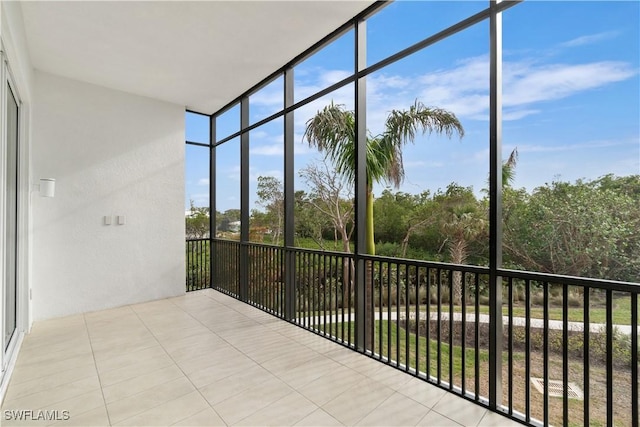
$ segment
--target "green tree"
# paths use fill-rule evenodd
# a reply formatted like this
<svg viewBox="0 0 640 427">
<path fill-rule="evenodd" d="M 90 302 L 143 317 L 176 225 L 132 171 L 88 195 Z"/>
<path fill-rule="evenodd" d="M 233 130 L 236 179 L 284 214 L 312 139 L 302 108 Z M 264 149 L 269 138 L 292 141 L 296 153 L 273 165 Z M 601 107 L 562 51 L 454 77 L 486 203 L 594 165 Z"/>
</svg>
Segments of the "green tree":
<svg viewBox="0 0 640 427">
<path fill-rule="evenodd" d="M 416 195 L 403 192 L 392 193 L 389 189 L 385 189 L 380 197 L 376 198 L 374 205 L 375 235 L 378 242 L 394 243 L 401 242 L 395 254 L 406 259 L 410 237 L 436 222 L 436 216 L 434 212 L 435 205 L 429 191 Z"/>
<path fill-rule="evenodd" d="M 241 220 L 241 209 L 228 209 L 224 213 L 216 212 L 217 227 L 218 231 L 225 232 L 232 231 L 230 225 L 232 223 L 237 222 Z"/>
<path fill-rule="evenodd" d="M 260 225 L 270 227 L 272 232 L 272 242 L 278 245 L 282 231 L 284 212 L 284 196 L 283 187 L 281 181 L 272 176 L 259 176 L 257 179 L 257 187 L 258 205 L 262 206 L 267 212 L 263 215 L 255 214 L 251 215 L 255 218 L 261 217 L 261 221 Z"/>
<path fill-rule="evenodd" d="M 312 198 L 304 190 L 297 190 L 294 195 L 294 205 L 295 233 L 297 238 L 311 239 L 320 249 L 325 250 L 325 242 L 323 236 L 324 232 L 332 228 L 332 224 L 330 219 L 323 215 L 318 215 L 315 205 L 319 202 Z M 333 249 L 336 249 L 337 243 L 336 243 Z"/>
<path fill-rule="evenodd" d="M 640 191 L 640 175 L 618 178 L 608 176 L 592 181 L 554 182 L 535 189 L 529 196 L 524 190 L 505 192 L 505 199 L 510 209 L 504 220 L 504 232 L 503 243 L 508 260 L 514 267 L 549 273 L 637 282 L 640 276 L 640 260 L 637 255 L 640 251 Z"/>
<path fill-rule="evenodd" d="M 378 242 L 397 242 L 401 241 L 406 231 L 406 217 L 415 210 L 418 202 L 416 196 L 408 193 L 400 192 L 393 193 L 388 187 L 382 193 L 374 202 L 374 218 L 375 240 Z"/>
<path fill-rule="evenodd" d="M 185 219 L 185 231 L 187 238 L 195 239 L 209 237 L 209 207 L 199 207 L 195 206 L 194 201 L 190 199 L 190 209 L 188 214 Z"/>
<path fill-rule="evenodd" d="M 317 216 L 329 218 L 334 229 L 337 241 L 339 236 L 342 243 L 342 251 L 351 253 L 350 240 L 354 230 L 353 217 L 353 196 L 345 183 L 334 169 L 325 162 L 311 163 L 300 171 L 300 175 L 310 187 L 310 194 L 306 201 L 314 209 Z"/>
<path fill-rule="evenodd" d="M 373 211 L 373 184 L 384 180 L 398 189 L 404 179 L 404 171 L 402 153 L 404 146 L 408 143 L 413 143 L 418 132 L 444 134 L 450 137 L 457 133 L 461 138 L 464 134 L 463 127 L 453 113 L 442 109 L 427 107 L 418 100 L 406 110 L 391 110 L 385 122 L 384 131 L 378 135 L 367 134 L 366 148 L 366 253 L 375 254 Z M 310 146 L 318 148 L 322 152 L 333 162 L 337 171 L 351 183 L 355 182 L 356 133 L 354 112 L 346 110 L 344 106 L 332 103 L 307 121 L 304 137 Z"/>
</svg>

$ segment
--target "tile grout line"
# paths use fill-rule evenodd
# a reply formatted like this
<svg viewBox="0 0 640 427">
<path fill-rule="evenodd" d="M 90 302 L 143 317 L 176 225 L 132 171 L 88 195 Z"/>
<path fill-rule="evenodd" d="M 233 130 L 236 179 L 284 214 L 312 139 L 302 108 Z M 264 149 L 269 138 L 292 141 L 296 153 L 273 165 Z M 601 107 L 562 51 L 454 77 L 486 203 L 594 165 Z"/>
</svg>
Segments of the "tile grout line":
<svg viewBox="0 0 640 427">
<path fill-rule="evenodd" d="M 102 384 L 102 380 L 98 368 L 94 350 L 91 337 L 91 333 L 87 321 L 86 314 L 83 314 L 83 318 L 85 326 L 89 340 L 89 344 L 91 349 L 92 357 L 94 361 L 94 364 L 99 385 L 100 385 L 100 393 L 101 393 L 104 405 L 104 409 L 107 416 L 108 425 L 111 426 L 112 424 L 111 420 L 106 401 L 106 398 L 104 394 L 104 388 Z"/>
<path fill-rule="evenodd" d="M 186 374 L 169 353 L 146 323 L 135 309 L 134 306 L 139 304 L 132 304 L 128 306 L 144 327 L 163 350 L 163 351 L 172 362 L 175 367 L 182 373 L 184 377 L 194 388 L 194 389 L 199 391 L 191 381 Z M 181 398 L 194 391 L 191 391 L 184 394 L 161 403 L 148 409 L 139 412 L 120 421 L 123 422 L 127 420 L 140 415 L 141 414 L 159 407 L 173 400 Z M 132 398 L 148 391 L 148 389 L 127 397 L 128 398 Z M 163 385 L 175 380 L 176 379 L 168 380 L 156 386 Z M 170 297 L 160 301 L 166 300 L 170 302 Z M 165 368 L 161 368 L 151 372 L 155 372 Z M 186 417 L 176 422 L 179 422 L 189 417 Z"/>
<path fill-rule="evenodd" d="M 367 378 L 371 379 L 369 376 L 362 373 L 349 366 L 343 362 L 335 359 L 330 356 L 327 356 L 326 354 L 318 352 L 317 350 L 307 345 L 289 337 L 285 335 L 279 331 L 275 331 L 269 328 L 269 330 L 287 338 L 293 341 L 297 344 L 301 345 L 309 350 L 316 352 L 319 356 L 323 356 L 332 361 L 359 375 L 361 375 L 365 377 L 365 379 Z M 350 349 L 339 343 L 337 343 L 329 341 L 329 343 L 334 344 L 335 344 L 336 350 L 349 350 L 347 351 L 352 352 L 354 351 Z M 374 408 L 373 408 L 371 412 L 374 410 L 383 403 L 389 398 L 398 392 L 390 387 L 389 388 L 394 391 L 393 392 L 392 394 L 381 402 Z M 240 312 L 229 305 L 223 303 L 221 304 L 241 314 L 246 317 L 249 317 L 244 314 L 245 313 L 240 313 Z M 333 399 L 332 400 L 336 399 L 337 397 L 341 396 L 345 393 L 350 389 L 357 386 L 360 383 L 358 383 L 341 393 Z M 219 301 L 207 295 L 204 296 L 216 302 L 219 303 Z M 318 406 L 315 402 L 311 402 L 315 404 L 326 413 L 330 415 L 327 411 L 323 409 L 323 406 Z M 260 311 L 262 311 L 257 308 L 249 305 L 251 309 Z M 381 364 L 381 366 L 380 370 L 381 370 L 388 366 L 384 364 Z M 444 396 L 443 394 L 433 406 L 435 406 L 440 400 Z M 355 352 L 356 356 L 366 356 L 359 353 Z M 273 373 L 272 374 L 282 381 L 284 381 L 277 375 Z M 358 422 L 359 422 L 367 416 L 368 414 L 359 419 Z M 323 337 L 318 337 L 324 341 L 328 341 Z M 425 406 L 425 408 L 429 409 L 429 411 L 434 410 L 431 408 L 429 408 Z M 297 327 L 299 327 L 299 325 L 292 324 L 292 326 Z M 300 393 L 297 389 L 292 387 L 296 392 Z M 423 407 L 422 403 L 416 401 L 416 403 L 422 405 Z M 307 385 L 314 381 L 316 380 L 311 380 Z M 305 395 L 301 393 L 302 396 L 306 398 L 306 396 Z M 384 384 L 380 383 L 381 385 L 386 387 Z M 285 322 L 288 324 L 291 322 Z M 226 296 L 226 297 L 231 298 L 231 297 Z M 364 381 L 364 378 L 363 380 L 360 382 Z M 262 366 L 261 364 L 258 365 Z M 237 300 L 232 300 L 235 301 Z"/>
<path fill-rule="evenodd" d="M 134 305 L 127 306 L 128 307 L 154 339 L 171 360 L 178 369 L 184 374 L 182 370 L 175 362 L 153 333 L 135 310 L 133 307 Z M 101 390 L 105 404 L 105 408 L 109 422 L 109 425 L 112 425 L 111 418 L 105 396 L 104 395 L 104 388 L 100 379 L 99 373 L 98 371 L 98 376 L 101 386 Z M 122 422 L 139 415 L 149 410 L 154 409 L 168 402 L 166 401 L 146 410 L 143 410 L 127 418 L 118 422 Z M 127 397 L 128 398 L 132 398 L 149 390 L 147 389 Z M 156 386 L 167 384 L 173 380 L 168 380 Z M 132 378 L 128 378 L 111 385 L 115 385 Z M 186 394 L 176 397 L 176 399 L 184 396 L 188 394 L 187 392 Z M 160 368 L 151 372 L 155 372 L 165 368 Z M 118 399 L 116 402 L 125 399 Z M 96 365 L 96 372 L 97 368 L 97 362 Z M 145 349 L 139 350 L 144 351 Z M 95 362 L 95 355 L 94 360 Z"/>
<path fill-rule="evenodd" d="M 431 408 L 426 406 L 414 399 L 411 399 L 415 402 L 423 406 L 429 410 L 429 412 L 433 411 L 437 414 L 450 420 L 458 424 L 461 424 L 449 417 L 439 412 L 434 409 L 439 402 L 448 395 L 445 393 L 437 399 Z M 322 355 L 352 371 L 361 375 L 364 375 L 343 362 L 332 358 L 331 356 L 326 356 L 325 354 L 317 352 L 321 355 Z M 351 352 L 353 352 L 353 350 L 337 342 L 332 341 L 320 336 L 320 338 L 329 342 L 336 345 L 336 349 L 345 349 Z M 397 369 L 393 367 L 383 363 L 380 364 L 382 365 L 381 369 L 384 369 L 385 367 L 397 370 Z M 296 342 L 305 347 L 316 352 L 318 351 L 310 347 L 303 343 L 299 343 L 296 339 Z M 296 327 L 301 328 L 301 326 L 294 323 L 285 321 L 286 323 Z M 395 391 L 386 399 L 382 402 L 380 404 L 384 402 L 396 393 L 398 393 L 397 389 L 392 391 Z M 357 354 L 359 356 L 366 356 L 366 355 L 356 352 L 353 353 Z M 261 310 L 255 307 L 248 305 L 252 308 L 256 310 L 261 311 Z M 429 382 L 425 381 L 425 385 L 431 385 Z M 273 331 L 282 335 L 279 331 Z M 228 298 L 234 298 L 224 295 Z M 239 303 L 244 304 L 241 300 Z M 364 417 L 358 421 L 359 423 Z M 486 411 L 483 416 L 483 418 L 486 414 Z M 228 307 L 228 305 L 222 304 Z M 213 298 L 208 297 L 212 300 Z M 385 384 L 379 383 L 383 385 Z M 324 407 L 320 407 L 321 409 Z M 232 307 L 229 308 L 233 309 Z M 304 328 L 301 329 L 305 330 Z M 339 394 L 342 395 L 343 393 Z"/>
<path fill-rule="evenodd" d="M 313 351 L 315 351 L 320 355 L 322 355 L 352 371 L 361 375 L 364 375 L 342 362 L 334 359 L 329 356 L 326 356 L 325 354 L 317 352 L 318 351 L 310 347 L 303 343 L 299 343 L 298 341 L 294 341 L 297 343 Z M 425 408 L 429 409 L 429 412 L 427 412 L 427 414 L 430 412 L 433 411 L 439 415 L 444 417 L 458 424 L 460 424 L 458 422 L 443 414 L 442 414 L 434 409 L 437 404 L 448 394 L 446 393 L 441 396 L 437 400 L 433 405 L 431 408 L 425 406 Z M 248 317 L 243 313 L 237 310 L 236 310 L 228 304 L 223 303 L 212 297 L 208 295 L 204 296 L 216 302 L 221 303 L 226 307 L 246 317 Z M 336 349 L 345 349 L 350 351 L 353 352 L 351 349 L 339 343 L 328 341 L 335 345 L 336 343 Z M 257 308 L 250 305 L 248 305 L 248 307 L 258 311 L 262 312 L 261 310 Z M 236 300 L 229 296 L 222 294 L 226 297 L 238 302 L 245 304 L 245 303 Z M 283 334 L 278 331 L 271 331 L 275 332 L 279 334 L 286 337 L 287 338 L 292 339 Z M 289 322 L 284 321 L 287 323 L 291 323 L 293 326 L 300 327 L 300 326 L 290 322 Z M 422 405 L 423 406 L 421 402 L 419 402 L 414 399 L 411 400 L 413 400 L 418 404 Z M 365 355 L 355 352 L 357 355 L 361 356 L 365 356 Z M 425 385 L 432 385 L 430 384 L 425 381 Z M 367 416 L 361 418 L 358 422 L 365 418 Z M 383 364 L 382 364 L 383 367 L 389 365 Z M 319 337 L 325 340 L 327 339 L 323 337 Z M 393 397 L 393 393 L 389 396 L 389 399 L 392 395 Z M 396 389 L 395 391 L 394 389 L 394 393 L 397 393 Z M 258 322 L 255 322 L 261 325 L 263 325 Z M 483 418 L 486 414 L 486 411 L 483 416 Z M 324 407 L 320 407 L 321 410 Z M 341 396 L 344 392 L 340 394 Z M 383 402 L 387 400 L 386 398 Z M 375 410 L 377 407 L 373 409 Z M 383 385 L 385 384 L 380 383 Z"/>
<path fill-rule="evenodd" d="M 9 394 L 11 383 L 10 381 L 9 387 L 5 395 L 5 399 L 2 404 L 2 408 L 6 408 L 7 404 L 11 404 L 11 402 L 29 398 L 29 397 L 39 393 L 45 392 L 53 389 L 77 382 L 85 380 L 90 377 L 80 378 L 81 379 L 70 380 L 66 382 L 44 389 L 38 389 L 30 393 L 24 395 L 17 398 L 6 399 Z M 36 381 L 49 376 L 57 375 L 59 372 L 48 375 L 41 376 L 16 384 L 17 385 L 23 384 L 30 381 Z M 51 405 L 55 405 L 68 400 L 76 398 L 82 394 L 77 395 L 68 397 L 62 400 L 58 400 L 49 404 Z M 65 372 L 73 370 L 73 368 L 67 369 L 60 372 Z M 95 360 L 94 365 L 95 367 Z"/>
<path fill-rule="evenodd" d="M 133 311 L 145 327 L 152 335 L 173 363 L 180 371 L 184 377 L 194 388 L 202 398 L 223 422 L 228 426 L 227 422 L 222 417 L 205 397 L 197 386 L 193 382 L 163 345 L 140 316 L 140 315 L 136 310 L 132 308 Z M 217 336 L 214 332 L 191 314 L 178 305 L 173 302 L 173 298 L 183 298 L 181 297 L 167 298 L 166 300 L 174 306 L 186 314 L 200 324 L 205 327 L 208 331 Z M 175 422 L 173 425 L 203 411 L 198 411 L 196 414 L 192 414 Z M 222 337 L 218 337 L 225 341 Z"/>
<path fill-rule="evenodd" d="M 175 303 L 172 298 L 168 300 L 206 328 L 214 335 L 222 340 L 234 349 L 245 355 L 249 359 L 265 370 L 292 389 L 292 392 L 300 393 L 298 390 L 291 386 L 285 381 L 265 367 L 260 363 L 248 355 L 235 345 L 230 342 L 226 339 L 215 332 L 210 327 Z M 215 304 L 219 304 L 230 310 L 235 312 L 259 326 L 267 329 L 297 344 L 302 345 L 310 350 L 315 351 L 319 355 L 323 355 L 315 350 L 283 334 L 278 331 L 274 331 L 268 328 L 262 323 L 256 321 L 242 312 L 241 312 L 230 305 L 211 297 L 211 296 L 204 294 L 203 296 L 211 301 Z M 198 391 L 220 418 L 226 423 L 224 419 L 215 409 L 202 394 L 197 386 L 196 388 Z M 237 395 L 230 396 L 226 399 L 218 403 L 221 403 Z M 260 310 L 249 306 L 251 309 Z M 254 414 L 248 414 L 246 418 Z M 257 410 L 264 409 L 265 408 L 261 408 Z M 306 398 L 302 393 L 301 395 Z M 317 405 L 314 401 L 313 404 Z M 181 296 L 176 298 L 182 298 Z"/>
</svg>

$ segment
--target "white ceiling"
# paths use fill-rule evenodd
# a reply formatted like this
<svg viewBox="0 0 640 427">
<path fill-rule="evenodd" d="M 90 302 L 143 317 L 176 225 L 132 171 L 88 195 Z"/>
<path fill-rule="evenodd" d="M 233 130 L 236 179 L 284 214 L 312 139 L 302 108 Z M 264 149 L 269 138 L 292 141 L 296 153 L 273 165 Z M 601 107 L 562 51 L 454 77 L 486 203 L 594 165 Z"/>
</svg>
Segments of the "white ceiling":
<svg viewBox="0 0 640 427">
<path fill-rule="evenodd" d="M 212 113 L 238 96 L 371 4 L 372 0 L 334 1 L 302 1 L 83 1 L 30 1 L 21 3 L 30 56 L 35 69 L 132 93 L 183 105 L 196 111 Z"/>
</svg>

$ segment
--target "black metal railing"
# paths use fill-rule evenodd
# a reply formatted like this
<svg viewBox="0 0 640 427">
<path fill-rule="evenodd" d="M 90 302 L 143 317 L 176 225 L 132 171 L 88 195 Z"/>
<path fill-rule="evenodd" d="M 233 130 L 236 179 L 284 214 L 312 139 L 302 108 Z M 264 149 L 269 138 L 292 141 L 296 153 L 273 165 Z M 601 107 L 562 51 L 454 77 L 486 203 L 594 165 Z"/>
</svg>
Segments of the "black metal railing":
<svg viewBox="0 0 640 427">
<path fill-rule="evenodd" d="M 547 425 L 627 425 L 638 426 L 638 313 L 640 285 L 636 284 L 507 270 L 499 270 L 503 280 L 504 313 L 503 390 L 503 404 L 509 415 L 522 419 L 528 423 L 535 418 Z M 540 391 L 529 385 L 534 382 L 542 383 Z"/>
<path fill-rule="evenodd" d="M 187 292 L 191 291 L 204 289 L 210 287 L 211 274 L 210 273 L 211 260 L 210 255 L 210 240 L 207 238 L 191 239 L 186 240 L 186 288 Z"/>
<path fill-rule="evenodd" d="M 241 269 L 240 258 L 240 246 L 239 242 L 220 240 L 212 240 L 213 250 L 212 256 L 214 268 L 212 272 L 212 287 L 219 291 L 238 298 L 240 297 L 240 273 Z"/>
<path fill-rule="evenodd" d="M 352 309 L 355 304 L 355 298 L 353 281 L 355 276 L 353 258 L 351 254 L 331 252 L 320 252 L 311 250 L 297 249 L 294 251 L 295 265 L 295 288 L 296 292 L 295 309 L 295 322 L 304 328 L 350 346 L 355 343 L 354 329 L 352 325 L 355 320 L 355 316 Z"/>
<path fill-rule="evenodd" d="M 248 277 L 248 297 L 247 302 L 275 315 L 279 317 L 284 317 L 284 303 L 285 299 L 284 290 L 284 250 L 282 247 L 262 245 L 247 245 Z"/>
<path fill-rule="evenodd" d="M 213 287 L 307 329 L 523 423 L 531 425 L 638 425 L 638 309 L 640 285 L 636 284 L 500 269 L 498 275 L 502 285 L 501 318 L 495 319 L 489 315 L 490 274 L 488 268 L 252 244 L 212 239 Z M 491 374 L 490 359 L 497 356 L 498 369 Z M 495 401 L 488 400 L 492 389 L 497 390 Z M 490 343 L 492 332 L 498 341 Z"/>
</svg>

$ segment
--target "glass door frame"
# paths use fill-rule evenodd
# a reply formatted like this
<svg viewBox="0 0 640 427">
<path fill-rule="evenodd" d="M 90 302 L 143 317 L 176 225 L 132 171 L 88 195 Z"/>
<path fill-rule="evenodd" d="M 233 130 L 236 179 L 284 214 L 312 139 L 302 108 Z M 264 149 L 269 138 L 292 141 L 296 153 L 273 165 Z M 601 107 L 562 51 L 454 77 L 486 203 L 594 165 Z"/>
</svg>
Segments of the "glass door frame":
<svg viewBox="0 0 640 427">
<path fill-rule="evenodd" d="M 2 272 L 1 279 L 0 329 L 2 330 L 0 341 L 1 348 L 0 355 L 0 381 L 7 370 L 10 362 L 14 358 L 25 329 L 25 315 L 28 311 L 28 301 L 26 297 L 26 278 L 28 253 L 26 249 L 26 220 L 29 209 L 29 186 L 25 187 L 28 152 L 25 145 L 24 109 L 21 96 L 10 68 L 3 46 L 0 52 L 1 63 L 0 70 L 0 78 L 2 82 L 0 89 L 0 146 L 3 154 L 0 168 L 0 210 L 3 214 L 0 223 L 0 262 Z M 10 100 L 9 96 L 13 97 L 18 108 L 17 115 L 17 141 L 15 165 L 16 169 L 16 198 L 15 241 L 14 248 L 9 248 L 9 242 L 7 238 L 7 222 L 4 217 L 7 201 L 6 182 L 8 145 L 7 120 L 8 104 Z M 7 286 L 15 286 L 15 328 L 7 342 L 5 335 L 5 312 L 7 293 Z M 6 283 L 6 250 L 15 250 L 15 284 Z"/>
</svg>

